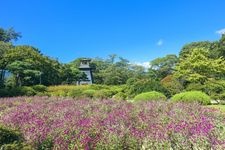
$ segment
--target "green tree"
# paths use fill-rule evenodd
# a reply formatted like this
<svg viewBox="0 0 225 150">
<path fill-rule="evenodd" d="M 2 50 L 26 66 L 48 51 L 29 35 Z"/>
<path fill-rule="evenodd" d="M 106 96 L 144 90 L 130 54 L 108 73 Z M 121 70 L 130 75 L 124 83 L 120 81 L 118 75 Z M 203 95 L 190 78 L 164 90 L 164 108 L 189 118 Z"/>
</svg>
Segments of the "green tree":
<svg viewBox="0 0 225 150">
<path fill-rule="evenodd" d="M 175 66 L 178 61 L 178 59 L 176 55 L 172 55 L 172 54 L 170 55 L 166 55 L 166 56 L 161 58 L 157 58 L 150 62 L 150 66 L 151 66 L 149 70 L 149 74 L 153 77 L 161 79 L 167 76 L 168 75 L 172 74 L 173 71 Z"/>
<path fill-rule="evenodd" d="M 225 58 L 225 35 L 224 33 L 218 43 L 218 50 L 219 56 L 221 56 Z"/>
<path fill-rule="evenodd" d="M 179 62 L 176 67 L 175 76 L 184 81 L 204 84 L 204 82 L 214 78 L 215 79 L 221 79 L 221 78 L 225 73 L 225 60 L 221 57 L 216 59 L 210 58 L 210 54 L 209 50 L 202 48 L 194 48 L 191 53 L 186 54 L 185 57 L 181 58 L 180 58 Z"/>
<path fill-rule="evenodd" d="M 81 80 L 83 80 L 87 78 L 86 76 L 87 75 L 79 71 L 79 69 L 75 66 L 71 64 L 64 64 L 63 67 L 63 83 L 66 84 L 75 84 Z"/>
<path fill-rule="evenodd" d="M 4 30 L 6 29 L 0 28 L 0 41 L 7 42 L 9 42 L 13 40 L 19 40 L 17 39 L 21 37 L 21 33 L 17 32 L 11 27 L 11 28 Z"/>
<path fill-rule="evenodd" d="M 33 47 L 29 46 L 15 46 L 17 47 L 12 47 L 12 48 L 5 52 L 1 61 L 2 66 L 3 70 L 7 70 L 13 74 L 16 80 L 18 86 L 19 85 L 31 85 L 38 84 L 53 85 L 60 84 L 62 81 L 62 76 L 63 72 L 62 65 L 58 61 L 42 55 L 39 50 Z"/>
<path fill-rule="evenodd" d="M 8 70 L 15 75 L 16 83 L 17 86 L 28 85 L 33 85 L 38 83 L 36 82 L 35 81 L 38 76 L 39 78 L 40 72 L 39 70 L 35 70 L 35 68 L 29 63 L 25 61 L 15 61 L 11 63 L 7 66 L 7 68 Z"/>
<path fill-rule="evenodd" d="M 171 96 L 181 92 L 184 88 L 182 84 L 175 78 L 174 79 L 173 75 L 169 75 L 167 76 L 160 81 L 161 85 L 165 88 L 166 88 L 169 94 L 168 96 L 170 97 Z"/>
<path fill-rule="evenodd" d="M 135 95 L 145 92 L 156 91 L 161 92 L 168 96 L 168 91 L 162 86 L 160 82 L 153 79 L 145 78 L 130 78 L 127 80 L 126 87 L 126 93 L 127 93 L 129 98 L 133 98 Z"/>
<path fill-rule="evenodd" d="M 0 41 L 0 87 L 2 87 L 4 83 L 5 74 L 6 70 L 5 71 L 6 64 L 5 66 L 4 56 L 7 51 L 12 48 L 13 48 L 13 45 L 11 43 L 7 43 Z"/>
</svg>

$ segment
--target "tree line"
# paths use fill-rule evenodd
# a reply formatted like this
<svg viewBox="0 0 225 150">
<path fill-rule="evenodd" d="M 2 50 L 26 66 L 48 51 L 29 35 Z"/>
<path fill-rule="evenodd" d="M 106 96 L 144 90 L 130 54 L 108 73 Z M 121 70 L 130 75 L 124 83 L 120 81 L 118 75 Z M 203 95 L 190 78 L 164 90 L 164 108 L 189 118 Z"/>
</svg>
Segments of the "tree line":
<svg viewBox="0 0 225 150">
<path fill-rule="evenodd" d="M 114 54 L 105 59 L 99 58 L 92 58 L 91 66 L 93 68 L 94 84 L 117 85 L 129 85 L 130 95 L 138 92 L 149 91 L 150 89 L 163 92 L 170 96 L 185 90 L 200 90 L 210 94 L 216 95 L 221 94 L 225 96 L 225 35 L 223 35 L 218 41 L 208 41 L 194 42 L 184 45 L 178 56 L 171 54 L 150 61 L 150 68 L 147 69 L 142 66 L 130 63 L 127 59 L 118 56 Z M 39 49 L 32 46 L 22 45 L 17 46 L 13 45 L 13 41 L 21 38 L 21 33 L 15 31 L 13 28 L 7 29 L 0 28 L 0 85 L 2 88 L 6 88 L 22 86 L 30 86 L 40 84 L 47 85 L 76 84 L 76 82 L 86 78 L 84 74 L 79 71 L 78 67 L 82 58 L 78 58 L 69 63 L 61 63 L 56 59 L 43 55 Z M 7 77 L 8 71 L 11 75 Z"/>
</svg>

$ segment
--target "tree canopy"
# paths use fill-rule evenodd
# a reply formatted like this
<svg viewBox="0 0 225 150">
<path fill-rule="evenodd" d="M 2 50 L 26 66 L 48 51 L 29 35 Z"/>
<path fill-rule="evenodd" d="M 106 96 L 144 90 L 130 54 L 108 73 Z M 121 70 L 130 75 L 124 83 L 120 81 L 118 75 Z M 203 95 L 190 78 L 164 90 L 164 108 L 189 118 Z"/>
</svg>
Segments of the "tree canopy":
<svg viewBox="0 0 225 150">
<path fill-rule="evenodd" d="M 201 90 L 210 95 L 222 94 L 225 93 L 225 35 L 224 35 L 217 41 L 206 41 L 194 42 L 184 45 L 178 56 L 171 54 L 149 61 L 150 67 L 149 69 L 142 67 L 144 66 L 137 65 L 122 57 L 112 54 L 107 57 L 109 58 L 91 58 L 90 66 L 92 68 L 95 84 L 116 85 L 125 85 L 123 91 L 126 91 L 131 96 L 143 92 L 147 92 L 153 90 L 162 92 L 169 97 L 184 90 Z M 79 71 L 80 60 L 84 58 L 78 58 L 68 63 L 61 63 L 56 59 L 43 55 L 39 49 L 35 47 L 26 45 L 14 45 L 13 41 L 17 40 L 22 36 L 12 28 L 6 29 L 0 28 L 0 87 L 27 86 L 31 86 L 39 84 L 47 85 L 75 84 L 81 80 L 86 79 L 86 75 Z M 6 77 L 6 73 L 10 73 L 10 77 Z"/>
</svg>

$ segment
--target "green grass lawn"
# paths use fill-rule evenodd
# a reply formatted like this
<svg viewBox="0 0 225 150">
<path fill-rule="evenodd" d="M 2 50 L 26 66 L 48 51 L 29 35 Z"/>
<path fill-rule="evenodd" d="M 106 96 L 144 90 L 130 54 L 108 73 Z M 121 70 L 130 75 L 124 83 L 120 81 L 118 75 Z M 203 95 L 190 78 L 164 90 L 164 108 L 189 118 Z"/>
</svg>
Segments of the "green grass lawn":
<svg viewBox="0 0 225 150">
<path fill-rule="evenodd" d="M 208 107 L 216 108 L 222 110 L 220 111 L 225 112 L 225 105 L 209 105 Z"/>
</svg>

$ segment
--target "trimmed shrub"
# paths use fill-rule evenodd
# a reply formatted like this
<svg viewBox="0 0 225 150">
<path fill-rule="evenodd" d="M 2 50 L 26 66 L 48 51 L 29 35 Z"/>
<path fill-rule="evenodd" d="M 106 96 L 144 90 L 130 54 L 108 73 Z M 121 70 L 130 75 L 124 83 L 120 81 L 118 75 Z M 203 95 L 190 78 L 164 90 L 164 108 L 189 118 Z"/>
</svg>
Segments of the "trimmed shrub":
<svg viewBox="0 0 225 150">
<path fill-rule="evenodd" d="M 97 90 L 106 89 L 110 89 L 110 87 L 106 85 L 102 85 L 92 84 L 93 85 L 89 85 L 89 89 Z"/>
<path fill-rule="evenodd" d="M 50 96 L 59 96 L 65 97 L 67 96 L 76 98 L 74 97 L 80 97 L 82 95 L 82 91 L 89 89 L 90 86 L 88 85 L 78 85 L 80 86 L 72 85 L 64 85 L 60 86 L 52 86 L 48 87 L 47 92 Z"/>
<path fill-rule="evenodd" d="M 70 91 L 69 90 L 67 94 L 65 93 L 63 94 L 66 94 L 61 96 L 67 96 L 75 98 L 80 98 L 82 95 L 82 91 L 84 90 L 80 89 L 74 89 Z"/>
<path fill-rule="evenodd" d="M 35 90 L 31 87 L 25 86 L 21 86 L 23 87 L 18 87 L 10 89 L 9 90 L 9 96 L 34 96 L 36 94 Z"/>
<path fill-rule="evenodd" d="M 201 91 L 205 93 L 211 97 L 212 99 L 217 100 L 222 100 L 223 98 L 223 93 L 225 93 L 225 81 L 221 80 L 211 80 L 204 83 L 205 84 L 195 83 L 191 83 L 187 86 L 186 90 L 189 91 Z"/>
<path fill-rule="evenodd" d="M 127 96 L 124 92 L 120 92 L 116 94 L 113 96 L 113 99 L 118 100 L 126 100 Z"/>
<path fill-rule="evenodd" d="M 100 99 L 106 98 L 110 98 L 114 95 L 118 93 L 119 91 L 123 90 L 123 87 L 119 86 L 115 86 L 99 85 L 94 84 L 92 85 L 78 85 L 80 86 L 72 85 L 52 86 L 48 87 L 46 92 L 44 92 L 44 95 L 54 96 L 58 96 L 67 97 L 65 96 L 76 98 L 86 97 L 91 98 L 102 98 Z"/>
<path fill-rule="evenodd" d="M 210 98 L 208 95 L 200 91 L 187 91 L 189 92 L 184 92 L 174 95 L 171 99 L 172 101 L 177 102 L 197 102 L 203 105 L 207 105 L 210 104 L 211 99 Z"/>
<path fill-rule="evenodd" d="M 32 87 L 24 86 L 23 87 L 19 87 L 20 94 L 19 95 L 23 96 L 24 95 L 29 96 L 33 96 L 37 93 L 35 91 Z"/>
<path fill-rule="evenodd" d="M 0 149 L 5 150 L 34 150 L 34 148 L 32 148 L 32 146 L 22 142 L 13 142 L 15 143 L 5 144 L 0 147 Z"/>
<path fill-rule="evenodd" d="M 97 90 L 90 89 L 88 90 L 86 90 L 82 92 L 82 96 L 85 97 L 89 98 L 93 98 L 96 91 Z"/>
<path fill-rule="evenodd" d="M 104 99 L 107 98 L 112 98 L 112 97 L 114 94 L 114 92 L 110 90 L 104 89 L 100 90 L 99 90 L 94 93 L 94 98 Z"/>
<path fill-rule="evenodd" d="M 24 138 L 23 138 L 21 133 L 19 131 L 8 128 L 4 126 L 0 125 L 0 149 L 3 150 L 33 150 L 32 146 L 25 143 L 24 142 Z"/>
<path fill-rule="evenodd" d="M 32 88 L 37 92 L 41 92 L 42 93 L 47 91 L 47 87 L 43 85 L 34 85 Z"/>
<path fill-rule="evenodd" d="M 21 142 L 22 140 L 22 136 L 18 131 L 6 128 L 6 127 L 0 125 L 0 146 L 6 144 L 8 144 L 16 142 Z"/>
<path fill-rule="evenodd" d="M 126 92 L 129 97 L 129 98 L 133 98 L 138 94 L 145 93 L 143 92 L 157 91 L 161 92 L 166 95 L 169 95 L 167 89 L 162 86 L 160 82 L 152 79 L 141 79 L 135 78 L 132 78 L 128 79 L 126 88 Z"/>
<path fill-rule="evenodd" d="M 6 89 L 0 89 L 0 97 L 6 97 L 10 96 L 10 92 Z"/>
<path fill-rule="evenodd" d="M 166 100 L 167 99 L 165 95 L 159 92 L 153 91 L 149 92 L 147 92 L 136 95 L 133 100 L 136 101 L 145 101 L 160 100 Z"/>
</svg>

